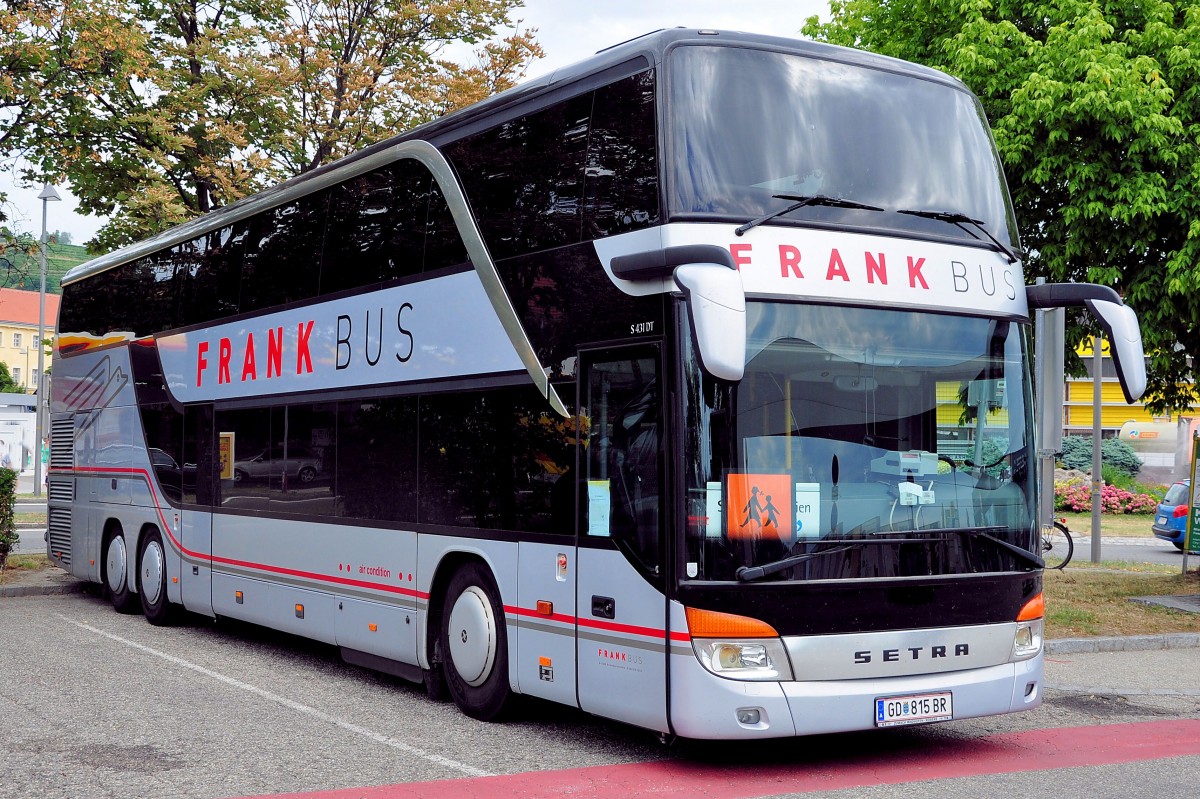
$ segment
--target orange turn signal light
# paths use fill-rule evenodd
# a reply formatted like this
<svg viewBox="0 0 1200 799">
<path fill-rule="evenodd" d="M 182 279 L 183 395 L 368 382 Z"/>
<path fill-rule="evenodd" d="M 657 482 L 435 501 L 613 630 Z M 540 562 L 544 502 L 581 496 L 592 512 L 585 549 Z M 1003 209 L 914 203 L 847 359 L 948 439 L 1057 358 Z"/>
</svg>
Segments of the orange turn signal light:
<svg viewBox="0 0 1200 799">
<path fill-rule="evenodd" d="M 551 601 L 543 600 L 538 600 L 536 606 L 537 614 L 545 616 L 553 616 L 553 604 Z"/>
<path fill-rule="evenodd" d="M 704 610 L 688 607 L 686 613 L 689 632 L 695 638 L 756 638 L 779 637 L 778 632 L 770 625 L 757 619 L 731 614 Z"/>
<path fill-rule="evenodd" d="M 1044 618 L 1045 614 L 1045 610 L 1044 593 L 1039 593 L 1025 604 L 1017 616 L 1017 621 L 1025 621 Z"/>
</svg>

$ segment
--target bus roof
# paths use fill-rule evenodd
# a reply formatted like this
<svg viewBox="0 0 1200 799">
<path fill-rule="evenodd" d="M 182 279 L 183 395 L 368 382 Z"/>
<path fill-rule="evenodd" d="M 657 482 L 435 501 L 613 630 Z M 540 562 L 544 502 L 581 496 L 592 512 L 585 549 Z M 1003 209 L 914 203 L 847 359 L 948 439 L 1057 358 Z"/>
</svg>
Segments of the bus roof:
<svg viewBox="0 0 1200 799">
<path fill-rule="evenodd" d="M 810 41 L 746 33 L 703 29 L 673 28 L 652 32 L 598 51 L 592 56 L 529 81 L 484 100 L 374 144 L 341 159 L 285 181 L 148 238 L 86 262 L 70 270 L 60 282 L 63 286 L 194 238 L 315 191 L 336 180 L 336 174 L 403 141 L 420 138 L 441 145 L 488 126 L 480 123 L 513 108 L 521 108 L 547 93 L 569 92 L 569 87 L 612 71 L 630 72 L 631 62 L 638 70 L 661 64 L 668 50 L 681 44 L 719 45 L 773 50 L 894 72 L 967 90 L 960 81 L 942 72 L 905 61 L 858 50 Z"/>
</svg>

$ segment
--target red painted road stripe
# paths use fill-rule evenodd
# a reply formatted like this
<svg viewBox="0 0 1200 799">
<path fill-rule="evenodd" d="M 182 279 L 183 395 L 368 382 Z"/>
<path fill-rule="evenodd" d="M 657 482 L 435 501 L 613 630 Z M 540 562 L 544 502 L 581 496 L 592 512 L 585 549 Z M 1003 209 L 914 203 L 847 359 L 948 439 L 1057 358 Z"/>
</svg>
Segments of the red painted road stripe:
<svg viewBox="0 0 1200 799">
<path fill-rule="evenodd" d="M 459 799 L 467 795 L 476 799 L 562 799 L 627 799 L 632 796 L 651 795 L 658 799 L 704 796 L 739 799 L 788 793 L 838 790 L 939 779 L 1099 765 L 1200 755 L 1200 719 L 1166 721 L 1038 730 L 989 736 L 977 739 L 940 739 L 921 743 L 919 749 L 857 755 L 785 765 L 715 766 L 677 761 L 660 761 L 443 781 L 277 795 L 276 799 Z M 849 739 L 861 744 L 863 737 Z"/>
</svg>

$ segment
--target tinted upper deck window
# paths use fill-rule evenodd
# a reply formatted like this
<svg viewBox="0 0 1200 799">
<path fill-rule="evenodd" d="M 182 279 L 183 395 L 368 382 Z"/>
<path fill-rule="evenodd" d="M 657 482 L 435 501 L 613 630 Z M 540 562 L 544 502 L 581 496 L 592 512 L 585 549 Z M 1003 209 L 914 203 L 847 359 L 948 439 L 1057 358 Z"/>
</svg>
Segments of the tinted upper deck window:
<svg viewBox="0 0 1200 799">
<path fill-rule="evenodd" d="M 670 97 L 666 117 L 669 152 L 667 201 L 671 215 L 741 221 L 786 208 L 797 197 L 823 195 L 881 207 L 883 211 L 807 206 L 772 220 L 771 224 L 821 224 L 877 230 L 884 229 L 977 242 L 981 235 L 946 222 L 897 213 L 901 210 L 931 210 L 961 213 L 983 221 L 997 238 L 1011 245 L 1017 241 L 1015 223 L 998 159 L 979 103 L 969 92 L 950 83 L 792 54 L 719 46 L 682 46 L 668 56 Z"/>
</svg>

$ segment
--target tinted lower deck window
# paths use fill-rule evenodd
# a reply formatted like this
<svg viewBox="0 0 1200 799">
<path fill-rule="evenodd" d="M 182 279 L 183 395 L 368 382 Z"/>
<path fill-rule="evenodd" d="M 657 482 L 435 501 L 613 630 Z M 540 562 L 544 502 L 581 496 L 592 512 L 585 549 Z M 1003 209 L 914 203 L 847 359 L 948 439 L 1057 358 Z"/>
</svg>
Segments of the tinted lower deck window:
<svg viewBox="0 0 1200 799">
<path fill-rule="evenodd" d="M 574 535 L 574 500 L 575 420 L 558 417 L 532 386 L 466 392 L 216 411 L 209 427 L 200 411 L 188 434 L 202 437 L 207 429 L 215 442 L 206 451 L 202 441 L 190 439 L 185 450 L 196 453 L 201 473 L 219 475 L 215 504 L 221 510 L 298 516 L 562 534 Z M 222 449 L 230 453 L 229 473 L 221 477 L 219 460 Z M 203 477 L 188 480 L 204 486 Z"/>
</svg>

